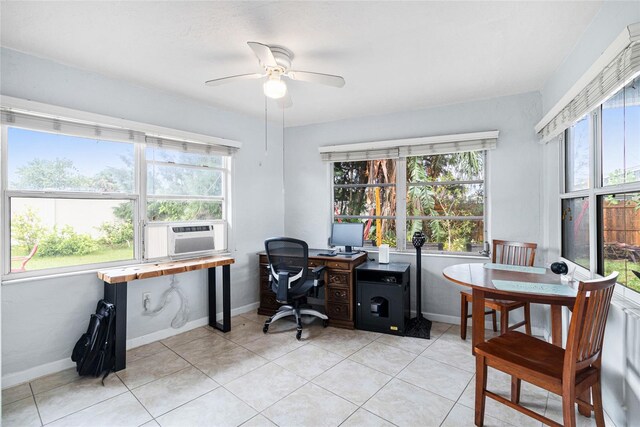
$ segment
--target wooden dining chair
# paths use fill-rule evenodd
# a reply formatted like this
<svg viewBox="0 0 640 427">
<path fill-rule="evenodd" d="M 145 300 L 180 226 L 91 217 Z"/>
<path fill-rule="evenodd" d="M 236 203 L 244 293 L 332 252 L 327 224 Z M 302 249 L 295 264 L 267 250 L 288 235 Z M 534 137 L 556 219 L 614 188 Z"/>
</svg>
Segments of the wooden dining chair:
<svg viewBox="0 0 640 427">
<path fill-rule="evenodd" d="M 516 302 L 503 300 L 487 299 L 484 306 L 490 309 L 484 315 L 492 315 L 493 330 L 497 333 L 497 325 L 496 312 L 500 311 L 500 329 L 502 334 L 525 325 L 525 332 L 531 336 L 530 304 L 525 302 Z M 537 247 L 537 243 L 531 243 L 515 242 L 500 240 L 493 240 L 492 245 L 492 263 L 526 266 L 533 266 Z M 466 341 L 467 325 L 467 320 L 473 316 L 469 313 L 468 306 L 473 300 L 471 293 L 467 291 L 461 291 L 461 323 L 460 334 L 462 339 Z M 509 327 L 509 312 L 524 307 L 524 320 Z"/>
<path fill-rule="evenodd" d="M 475 347 L 476 363 L 476 381 L 475 426 L 482 426 L 484 419 L 485 399 L 489 397 L 551 426 L 562 425 L 518 404 L 521 380 L 543 388 L 562 397 L 563 425 L 567 427 L 576 426 L 575 404 L 588 414 L 594 410 L 597 427 L 605 427 L 601 390 L 601 360 L 603 341 L 609 306 L 618 274 L 615 272 L 605 278 L 580 283 L 569 328 L 566 350 L 517 331 L 510 331 L 505 334 L 479 344 Z M 487 390 L 487 366 L 489 366 L 509 374 L 517 379 L 517 387 L 512 389 L 511 401 Z"/>
</svg>

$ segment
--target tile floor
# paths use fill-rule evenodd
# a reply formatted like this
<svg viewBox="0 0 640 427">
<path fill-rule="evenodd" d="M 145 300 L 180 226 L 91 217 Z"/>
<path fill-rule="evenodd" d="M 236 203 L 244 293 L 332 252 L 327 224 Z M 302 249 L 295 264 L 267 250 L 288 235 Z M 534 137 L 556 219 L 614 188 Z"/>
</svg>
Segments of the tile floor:
<svg viewBox="0 0 640 427">
<path fill-rule="evenodd" d="M 273 324 L 268 335 L 261 333 L 265 317 L 251 313 L 233 317 L 231 332 L 226 334 L 204 327 L 128 351 L 128 368 L 108 377 L 104 387 L 99 379 L 78 377 L 72 369 L 34 380 L 2 391 L 2 426 L 19 426 L 239 426 L 473 426 L 474 402 L 474 359 L 470 353 L 470 342 L 459 339 L 459 327 L 441 323 L 433 323 L 431 340 L 398 337 L 364 331 L 322 328 L 318 321 L 305 325 L 302 342 L 295 339 L 295 324 L 284 319 Z M 534 386 L 523 384 L 522 404 L 562 422 L 559 398 Z M 538 422 L 488 398 L 485 425 L 492 426 L 541 426 Z M 489 387 L 505 396 L 509 390 L 509 377 L 492 370 L 489 375 Z M 594 420 L 578 416 L 579 426 L 595 426 Z"/>
</svg>

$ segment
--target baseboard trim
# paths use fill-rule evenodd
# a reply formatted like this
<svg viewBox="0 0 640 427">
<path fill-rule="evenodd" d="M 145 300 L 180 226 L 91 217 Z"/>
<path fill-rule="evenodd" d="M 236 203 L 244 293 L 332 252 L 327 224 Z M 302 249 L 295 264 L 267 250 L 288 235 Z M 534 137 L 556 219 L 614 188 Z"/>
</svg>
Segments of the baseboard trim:
<svg viewBox="0 0 640 427">
<path fill-rule="evenodd" d="M 2 389 L 14 386 L 47 375 L 75 367 L 76 364 L 68 358 L 33 367 L 23 371 L 7 374 L 2 376 Z"/>
<path fill-rule="evenodd" d="M 10 387 L 70 368 L 75 367 L 75 362 L 72 362 L 70 358 L 60 360 L 40 365 L 18 372 L 6 374 L 2 376 L 2 389 Z M 208 324 L 208 316 L 188 322 L 180 329 L 168 328 L 153 332 L 144 336 L 128 339 L 126 346 L 127 350 L 134 348 L 173 336 Z M 230 310 L 232 316 L 243 314 L 258 308 L 260 302 L 256 302 Z M 222 320 L 223 315 L 222 312 L 215 314 L 218 321 Z"/>
</svg>

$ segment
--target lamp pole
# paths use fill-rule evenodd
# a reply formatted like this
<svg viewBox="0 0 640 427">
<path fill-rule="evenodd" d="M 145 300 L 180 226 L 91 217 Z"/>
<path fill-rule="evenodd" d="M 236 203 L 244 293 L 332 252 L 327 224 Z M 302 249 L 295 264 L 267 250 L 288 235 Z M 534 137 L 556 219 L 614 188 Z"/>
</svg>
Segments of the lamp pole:
<svg viewBox="0 0 640 427">
<path fill-rule="evenodd" d="M 416 302 L 416 317 L 411 319 L 407 328 L 406 336 L 430 339 L 431 321 L 423 317 L 421 309 L 421 249 L 426 240 L 426 237 L 422 231 L 413 233 L 412 242 L 416 250 Z"/>
</svg>

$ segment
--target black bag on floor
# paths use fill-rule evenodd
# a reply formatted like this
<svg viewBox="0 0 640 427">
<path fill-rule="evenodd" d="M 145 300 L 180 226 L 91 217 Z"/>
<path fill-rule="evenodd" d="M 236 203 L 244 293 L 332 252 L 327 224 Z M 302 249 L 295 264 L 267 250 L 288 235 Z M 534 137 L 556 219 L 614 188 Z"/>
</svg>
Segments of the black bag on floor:
<svg viewBox="0 0 640 427">
<path fill-rule="evenodd" d="M 113 344 L 115 339 L 115 330 L 114 326 L 115 308 L 113 304 L 100 300 L 97 305 L 96 312 L 91 316 L 87 332 L 82 335 L 74 347 L 71 358 L 77 365 L 77 371 L 79 375 L 90 375 L 96 377 L 104 374 L 103 381 L 109 374 L 113 370 L 115 361 Z"/>
</svg>

